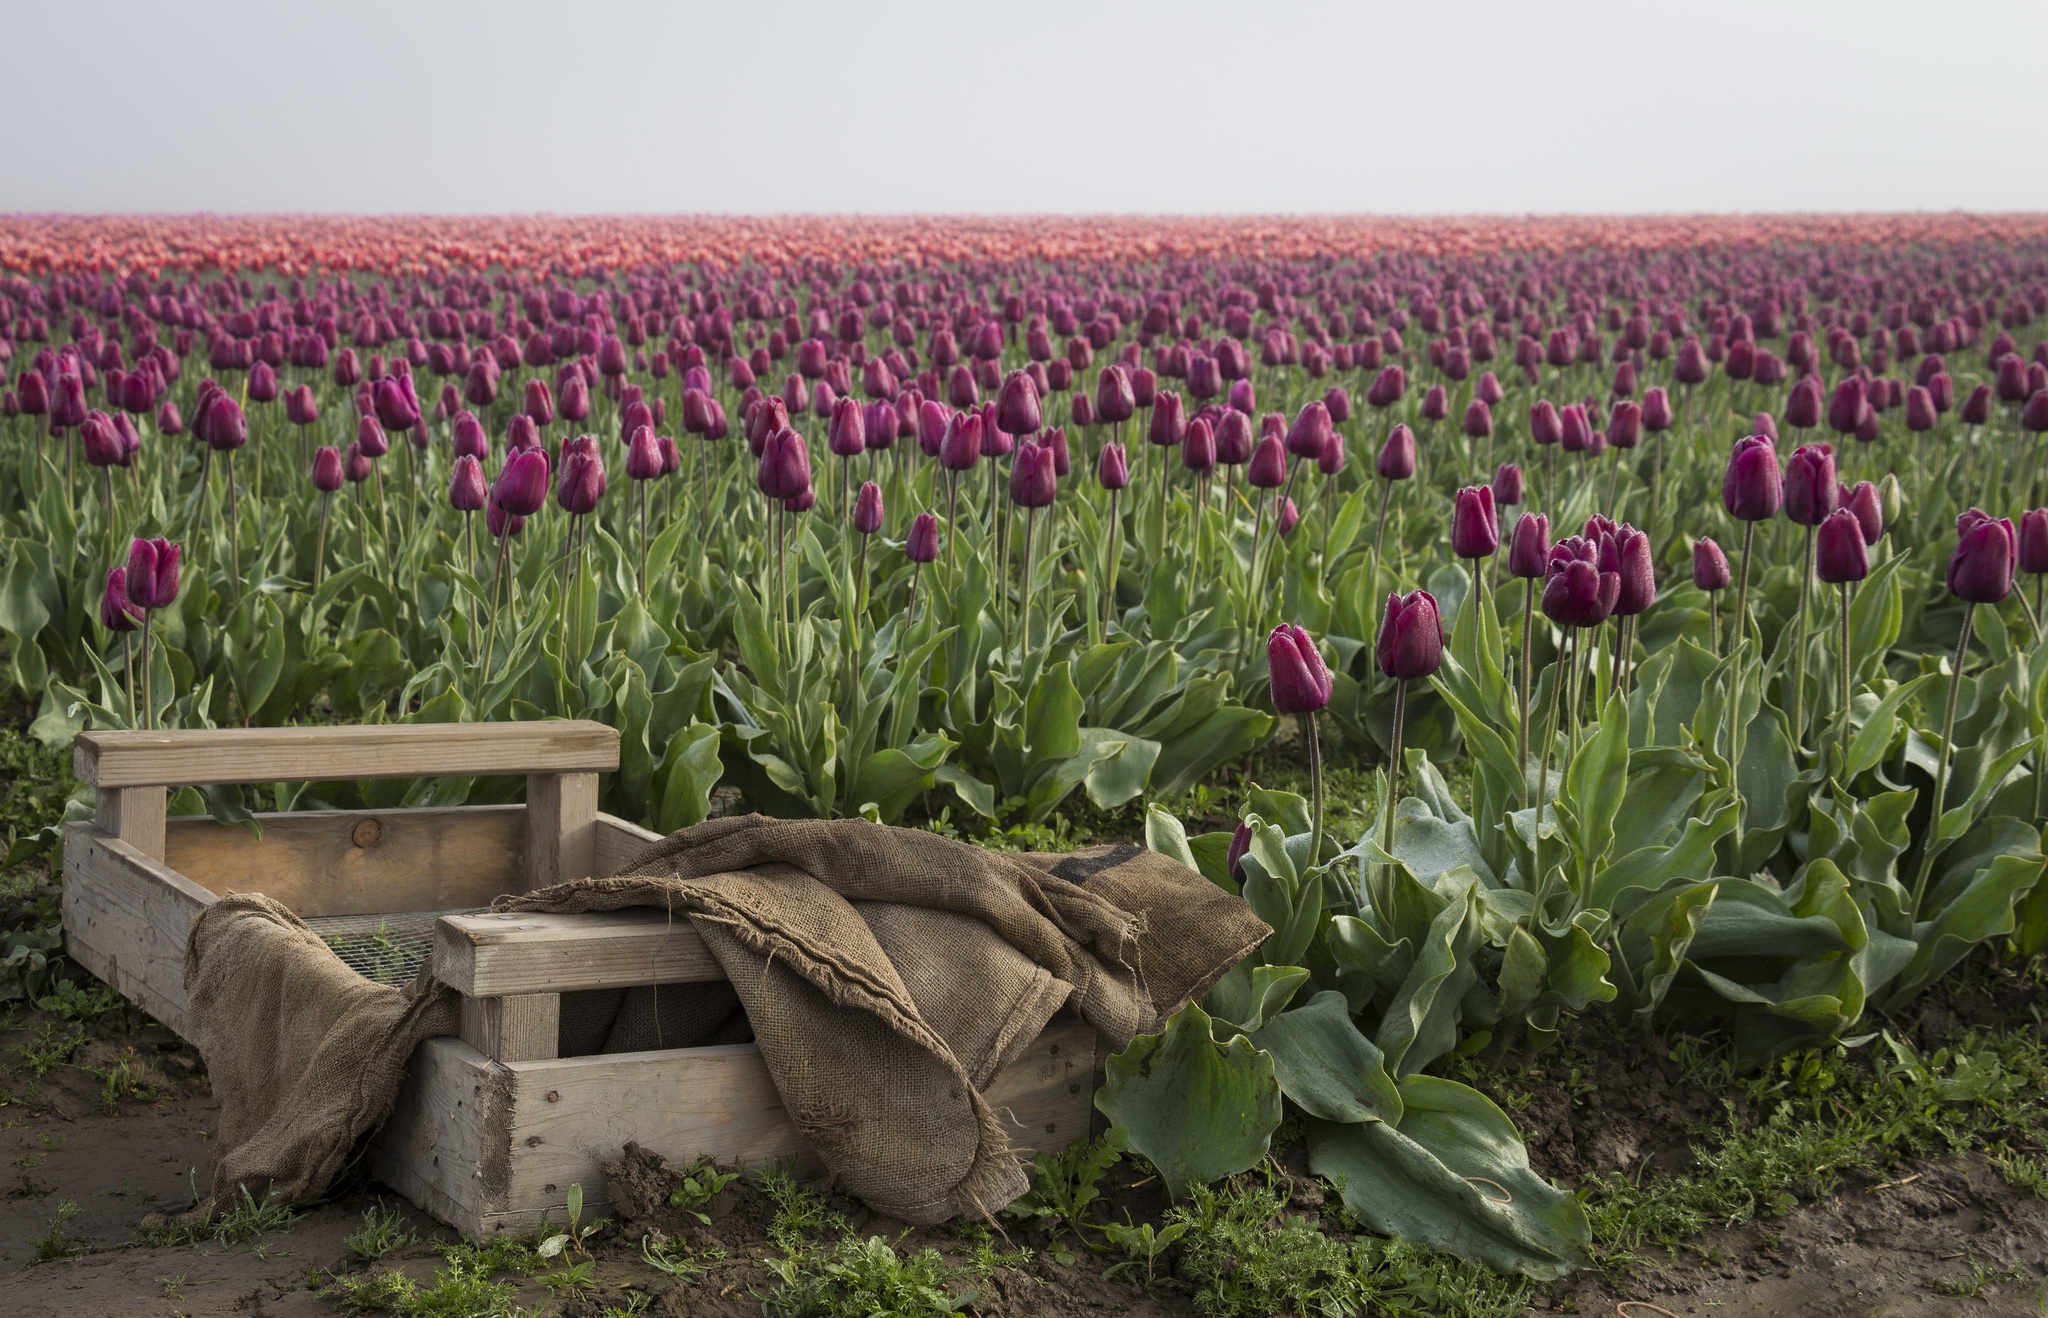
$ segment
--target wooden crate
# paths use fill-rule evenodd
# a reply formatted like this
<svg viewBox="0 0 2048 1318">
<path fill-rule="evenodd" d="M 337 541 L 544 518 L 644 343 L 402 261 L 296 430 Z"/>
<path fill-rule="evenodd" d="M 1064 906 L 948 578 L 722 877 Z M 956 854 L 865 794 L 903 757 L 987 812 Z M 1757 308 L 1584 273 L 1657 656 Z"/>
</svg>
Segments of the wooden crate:
<svg viewBox="0 0 2048 1318">
<path fill-rule="evenodd" d="M 66 827 L 63 909 L 68 954 L 175 1031 L 190 1035 L 182 965 L 191 924 L 211 902 L 233 891 L 263 891 L 318 927 L 326 918 L 476 911 L 499 895 L 615 871 L 655 834 L 597 810 L 598 773 L 617 769 L 618 734 L 598 723 L 567 722 L 87 733 L 78 737 L 74 772 L 98 794 L 95 819 Z M 633 1140 L 676 1161 L 703 1155 L 752 1164 L 785 1157 L 815 1167 L 753 1044 L 572 1057 L 557 1055 L 561 993 L 581 990 L 718 981 L 724 976 L 689 924 L 649 910 L 575 915 L 439 914 L 434 921 L 434 974 L 462 995 L 460 1036 L 429 1039 L 416 1051 L 395 1110 L 369 1149 L 372 1171 L 421 1208 L 469 1235 L 533 1231 L 549 1213 L 561 1221 L 571 1185 L 581 1185 L 588 1212 L 607 1206 L 601 1163 Z M 166 818 L 167 789 L 184 784 L 524 774 L 526 805 L 261 814 L 262 836 L 204 818 Z M 990 1084 L 989 1100 L 1013 1120 L 1013 1140 L 1025 1150 L 1057 1148 L 1089 1132 L 1097 1048 L 1091 1028 L 1062 1016 Z"/>
</svg>

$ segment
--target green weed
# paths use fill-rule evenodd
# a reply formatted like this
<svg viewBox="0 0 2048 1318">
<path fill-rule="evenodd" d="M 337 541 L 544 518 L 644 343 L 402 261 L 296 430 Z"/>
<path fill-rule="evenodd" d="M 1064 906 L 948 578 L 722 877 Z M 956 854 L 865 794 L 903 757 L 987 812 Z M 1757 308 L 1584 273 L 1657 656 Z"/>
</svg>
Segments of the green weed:
<svg viewBox="0 0 2048 1318">
<path fill-rule="evenodd" d="M 393 1251 L 417 1244 L 419 1238 L 416 1231 L 410 1228 L 404 1211 L 381 1203 L 365 1212 L 361 1225 L 345 1239 L 345 1246 L 352 1254 L 366 1262 L 375 1262 Z"/>
<path fill-rule="evenodd" d="M 932 1318 L 960 1312 L 975 1300 L 972 1293 L 956 1295 L 947 1288 L 954 1276 L 936 1250 L 928 1248 L 912 1255 L 901 1255 L 881 1237 L 845 1237 L 828 1253 L 800 1250 L 766 1262 L 778 1284 L 760 1299 L 769 1318 L 869 1318 L 873 1315 L 888 1315 L 892 1318 Z"/>
<path fill-rule="evenodd" d="M 44 1263 L 68 1257 L 84 1251 L 83 1243 L 68 1233 L 67 1225 L 81 1211 L 74 1201 L 66 1200 L 59 1203 L 54 1211 L 46 1234 L 32 1240 L 36 1263 Z"/>
</svg>

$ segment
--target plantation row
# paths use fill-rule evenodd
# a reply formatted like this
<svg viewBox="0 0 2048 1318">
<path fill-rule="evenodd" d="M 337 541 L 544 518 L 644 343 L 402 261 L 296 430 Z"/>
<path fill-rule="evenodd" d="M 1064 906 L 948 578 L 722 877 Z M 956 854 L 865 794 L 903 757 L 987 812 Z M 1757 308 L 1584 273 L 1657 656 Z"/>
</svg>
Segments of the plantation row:
<svg viewBox="0 0 2048 1318">
<path fill-rule="evenodd" d="M 1642 1025 L 1719 1019 L 1752 1057 L 1849 1034 L 1868 1008 L 1903 1004 L 1985 941 L 2048 946 L 2041 832 L 2048 697 L 2039 635 L 2048 512 L 2033 511 L 2048 413 L 2048 239 L 1957 235 L 1907 246 L 1851 241 L 1449 256 L 1403 251 L 1290 259 L 654 262 L 561 272 L 490 266 L 394 274 L 46 274 L 0 278 L 0 361 L 11 358 L 0 505 L 9 674 L 52 744 L 90 727 L 586 717 L 621 728 L 625 752 L 607 806 L 665 831 L 703 819 L 720 783 L 771 814 L 899 818 L 914 808 L 1040 822 L 1080 794 L 1101 808 L 1175 797 L 1279 734 L 1319 765 L 1327 734 L 1386 764 L 1371 834 L 1348 850 L 1323 832 L 1324 800 L 1254 790 L 1238 831 L 1193 836 L 1155 807 L 1148 840 L 1246 897 L 1276 935 L 1167 1031 L 1112 1062 L 1102 1104 L 1171 1181 L 1206 1181 L 1257 1162 L 1289 1099 L 1306 1115 L 1312 1166 L 1361 1190 L 1351 1208 L 1379 1229 L 1540 1276 L 1571 1266 L 1584 1246 L 1579 1208 L 1529 1172 L 1507 1118 L 1430 1067 L 1493 1039 L 1544 1042 L 1565 1013 L 1599 1004 Z M 274 788 L 270 807 L 506 800 L 516 783 L 448 781 Z M 247 803 L 216 792 L 185 805 L 234 819 Z"/>
</svg>

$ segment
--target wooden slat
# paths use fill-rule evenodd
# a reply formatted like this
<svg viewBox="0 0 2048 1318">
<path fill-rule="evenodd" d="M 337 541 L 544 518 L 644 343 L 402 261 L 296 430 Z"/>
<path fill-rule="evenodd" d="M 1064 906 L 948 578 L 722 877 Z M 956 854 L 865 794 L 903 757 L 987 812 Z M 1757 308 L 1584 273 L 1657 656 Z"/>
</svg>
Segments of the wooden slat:
<svg viewBox="0 0 2048 1318">
<path fill-rule="evenodd" d="M 260 815 L 261 839 L 245 828 L 198 817 L 171 819 L 164 850 L 168 866 L 218 895 L 239 891 L 261 892 L 283 903 L 302 918 L 483 907 L 520 884 L 526 811 L 514 805 L 368 811 L 312 811 Z"/>
<path fill-rule="evenodd" d="M 493 1060 L 503 1062 L 551 1059 L 558 1056 L 560 1008 L 560 994 L 541 993 L 482 998 L 463 998 L 459 1037 Z"/>
<path fill-rule="evenodd" d="M 582 1186 L 586 1215 L 608 1208 L 601 1166 L 631 1139 L 679 1163 L 706 1154 L 722 1162 L 752 1165 L 793 1158 L 801 1170 L 818 1167 L 809 1145 L 788 1116 L 755 1044 L 509 1064 L 509 1174 L 502 1206 L 481 1213 L 482 1233 L 534 1230 L 547 1212 L 560 1219 L 571 1184 Z M 1077 1020 L 1062 1017 L 991 1083 L 986 1097 L 1009 1118 L 1014 1145 L 1026 1151 L 1062 1148 L 1088 1130 L 1095 1041 L 1092 1029 Z"/>
<path fill-rule="evenodd" d="M 180 1035 L 188 1035 L 187 1000 L 183 979 L 185 948 L 192 924 L 216 896 L 123 841 L 106 834 L 93 824 L 76 823 L 66 826 L 62 904 L 67 954 Z"/>
<path fill-rule="evenodd" d="M 618 873 L 629 860 L 649 844 L 661 840 L 662 835 L 608 813 L 599 813 L 596 818 L 594 873 L 600 877 Z"/>
<path fill-rule="evenodd" d="M 484 1234 L 484 1214 L 503 1212 L 502 1184 L 507 1174 L 509 1148 L 500 1123 L 494 1145 L 487 1149 L 486 1137 L 495 1111 L 501 1124 L 504 1104 L 503 1073 L 473 1047 L 456 1037 L 423 1040 L 409 1061 L 407 1079 L 387 1120 L 372 1138 L 368 1161 L 373 1174 L 421 1209 L 469 1236 Z"/>
<path fill-rule="evenodd" d="M 538 772 L 609 772 L 618 766 L 617 732 L 593 721 L 507 722 L 289 728 L 87 732 L 76 737 L 74 772 L 81 783 L 102 787 L 523 774 Z"/>
<path fill-rule="evenodd" d="M 160 861 L 165 857 L 167 793 L 162 785 L 128 788 L 100 788 L 96 793 L 95 821 L 101 830 L 128 843 L 147 856 Z"/>
<path fill-rule="evenodd" d="M 643 907 L 614 912 L 574 914 L 509 913 L 441 917 L 436 927 L 435 976 L 466 995 L 476 997 L 723 980 L 725 975 L 687 919 Z"/>
<path fill-rule="evenodd" d="M 598 776 L 594 773 L 529 774 L 526 797 L 526 888 L 531 889 L 589 877 L 595 872 Z"/>
</svg>

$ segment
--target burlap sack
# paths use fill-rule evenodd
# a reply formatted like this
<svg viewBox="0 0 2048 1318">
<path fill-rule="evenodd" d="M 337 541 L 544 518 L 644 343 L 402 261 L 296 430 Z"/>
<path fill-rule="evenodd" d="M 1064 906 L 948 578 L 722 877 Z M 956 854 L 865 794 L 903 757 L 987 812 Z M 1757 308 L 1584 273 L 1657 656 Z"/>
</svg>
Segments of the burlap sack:
<svg viewBox="0 0 2048 1318">
<path fill-rule="evenodd" d="M 424 972 L 405 990 L 375 983 L 355 972 L 287 908 L 258 893 L 223 897 L 199 916 L 189 938 L 184 967 L 191 1027 L 222 1109 L 208 1198 L 198 1210 L 205 1217 L 216 1202 L 230 1207 L 245 1187 L 258 1202 L 269 1195 L 287 1203 L 319 1198 L 342 1171 L 356 1145 L 389 1116 L 413 1049 L 421 1039 L 456 1032 L 460 998 Z"/>
<path fill-rule="evenodd" d="M 1069 1004 L 1117 1049 L 1205 989 L 1271 932 L 1243 903 L 1172 860 L 1130 845 L 1063 856 L 994 854 L 928 833 L 851 821 L 776 821 L 755 816 L 711 821 L 652 844 L 617 876 L 578 881 L 500 900 L 502 909 L 571 912 L 654 906 L 691 922 L 731 982 L 695 992 L 650 986 L 603 995 L 566 995 L 561 1042 L 565 1053 L 690 1046 L 751 1030 L 788 1111 L 842 1187 L 879 1211 L 919 1224 L 992 1212 L 1027 1188 L 1021 1164 L 980 1088 L 1034 1039 L 1057 1010 Z M 403 993 L 358 979 L 288 913 L 261 899 L 262 908 L 202 919 L 187 960 L 195 1019 L 224 1104 L 216 1194 L 268 1169 L 277 1194 L 302 1199 L 324 1190 L 352 1142 L 389 1112 L 403 1061 L 419 1038 L 454 1028 L 445 1000 L 423 982 Z M 285 1009 L 266 1023 L 247 1017 L 248 996 L 228 992 L 253 956 Z M 305 1019 L 334 1046 L 289 1045 L 302 995 L 323 999 Z M 277 1086 L 321 1089 L 320 1098 L 265 1099 Z M 266 1064 L 237 1053 L 290 1051 L 292 1063 Z"/>
</svg>

